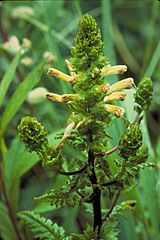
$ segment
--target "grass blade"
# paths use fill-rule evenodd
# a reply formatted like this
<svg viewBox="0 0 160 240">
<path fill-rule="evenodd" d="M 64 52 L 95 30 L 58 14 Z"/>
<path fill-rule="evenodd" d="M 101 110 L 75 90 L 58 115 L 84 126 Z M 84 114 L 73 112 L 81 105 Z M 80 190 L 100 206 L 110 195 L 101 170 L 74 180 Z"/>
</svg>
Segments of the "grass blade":
<svg viewBox="0 0 160 240">
<path fill-rule="evenodd" d="M 9 66 L 6 73 L 3 78 L 0 84 L 0 107 L 1 105 L 2 104 L 8 89 L 13 78 L 17 67 L 20 59 L 21 54 L 19 51 L 16 56 L 15 56 L 13 60 Z"/>
<path fill-rule="evenodd" d="M 19 86 L 12 96 L 6 108 L 2 117 L 1 124 L 1 134 L 3 134 L 7 126 L 14 116 L 24 101 L 28 93 L 38 82 L 40 78 L 43 71 L 44 62 L 42 62 L 37 66 L 35 67 L 33 71 L 28 74 L 24 80 Z"/>
<path fill-rule="evenodd" d="M 145 76 L 150 77 L 151 77 L 157 65 L 160 58 L 160 41 L 159 44 L 158 44 L 156 49 L 154 53 L 147 69 L 145 73 Z"/>
</svg>

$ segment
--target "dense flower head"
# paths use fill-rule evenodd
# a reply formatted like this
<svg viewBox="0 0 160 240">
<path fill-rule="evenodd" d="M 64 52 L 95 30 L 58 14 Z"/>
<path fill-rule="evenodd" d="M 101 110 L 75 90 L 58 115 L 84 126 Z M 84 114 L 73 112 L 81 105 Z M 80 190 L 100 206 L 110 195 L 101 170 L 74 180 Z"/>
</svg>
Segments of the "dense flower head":
<svg viewBox="0 0 160 240">
<path fill-rule="evenodd" d="M 85 14 L 81 19 L 79 23 L 79 31 L 76 38 L 76 42 L 75 47 L 72 48 L 72 53 L 73 57 L 71 60 L 71 62 L 74 66 L 76 72 L 78 71 L 82 71 L 86 70 L 92 66 L 95 62 L 97 63 L 97 67 L 103 67 L 104 65 L 107 61 L 105 57 L 103 57 L 103 55 L 104 45 L 102 40 L 100 31 L 94 18 L 88 14 Z"/>
<path fill-rule="evenodd" d="M 18 127 L 18 130 L 20 138 L 24 143 L 26 146 L 26 147 L 30 152 L 35 151 L 40 151 L 45 143 L 48 143 L 47 136 L 48 135 L 47 131 L 44 127 L 36 118 L 37 117 L 31 117 L 27 116 L 23 118 L 22 119 Z"/>
<path fill-rule="evenodd" d="M 138 124 L 134 124 L 133 126 L 129 126 L 126 131 L 124 135 L 121 138 L 119 144 L 119 150 L 120 156 L 127 159 L 132 156 L 136 156 L 137 150 L 141 147 L 142 143 L 142 132 Z"/>
<path fill-rule="evenodd" d="M 136 103 L 137 103 L 143 108 L 141 109 L 147 110 L 149 107 L 151 103 L 153 95 L 153 84 L 151 79 L 147 77 L 146 77 L 142 79 L 139 84 L 136 90 L 136 93 L 134 95 Z"/>
</svg>

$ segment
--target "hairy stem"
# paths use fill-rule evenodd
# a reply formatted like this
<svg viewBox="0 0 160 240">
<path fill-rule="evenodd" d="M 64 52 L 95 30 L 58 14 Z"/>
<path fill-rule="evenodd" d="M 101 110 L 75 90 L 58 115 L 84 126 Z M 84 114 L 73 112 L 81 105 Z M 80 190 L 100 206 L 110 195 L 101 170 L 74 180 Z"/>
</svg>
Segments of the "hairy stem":
<svg viewBox="0 0 160 240">
<path fill-rule="evenodd" d="M 100 231 L 100 229 L 102 224 L 101 207 L 101 191 L 97 185 L 97 179 L 95 171 L 95 165 L 94 167 L 95 162 L 95 158 L 94 153 L 90 147 L 88 154 L 88 164 L 91 165 L 91 173 L 89 173 L 89 177 L 92 184 L 93 192 L 92 204 L 93 204 L 94 222 L 93 226 L 94 230 L 98 229 L 98 234 Z M 92 134 L 90 131 L 89 135 L 90 143 L 92 143 Z"/>
</svg>

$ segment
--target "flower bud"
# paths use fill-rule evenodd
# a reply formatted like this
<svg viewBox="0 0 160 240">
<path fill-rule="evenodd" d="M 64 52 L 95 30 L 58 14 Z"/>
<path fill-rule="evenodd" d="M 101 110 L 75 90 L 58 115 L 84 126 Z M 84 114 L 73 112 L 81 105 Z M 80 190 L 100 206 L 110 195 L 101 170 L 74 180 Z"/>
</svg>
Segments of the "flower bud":
<svg viewBox="0 0 160 240">
<path fill-rule="evenodd" d="M 132 126 L 129 126 L 126 132 L 121 138 L 119 144 L 119 150 L 120 156 L 127 159 L 132 156 L 136 156 L 137 150 L 141 147 L 142 143 L 142 132 L 138 124 L 136 124 Z"/>
<path fill-rule="evenodd" d="M 139 165 L 140 164 L 146 162 L 146 161 L 148 157 L 148 149 L 147 145 L 143 144 L 138 150 L 137 152 L 136 159 Z"/>
<path fill-rule="evenodd" d="M 146 77 L 142 79 L 139 84 L 136 90 L 136 93 L 134 94 L 135 100 L 135 102 L 141 106 L 143 108 L 141 109 L 147 110 L 149 107 L 151 103 L 153 94 L 153 85 L 151 79 L 147 77 Z"/>
<path fill-rule="evenodd" d="M 40 152 L 45 144 L 48 144 L 47 136 L 48 134 L 47 130 L 44 127 L 40 122 L 38 122 L 36 118 L 27 116 L 27 117 L 22 118 L 22 119 L 18 127 L 18 130 L 20 138 L 24 143 L 27 149 L 31 152 L 33 151 Z"/>
</svg>

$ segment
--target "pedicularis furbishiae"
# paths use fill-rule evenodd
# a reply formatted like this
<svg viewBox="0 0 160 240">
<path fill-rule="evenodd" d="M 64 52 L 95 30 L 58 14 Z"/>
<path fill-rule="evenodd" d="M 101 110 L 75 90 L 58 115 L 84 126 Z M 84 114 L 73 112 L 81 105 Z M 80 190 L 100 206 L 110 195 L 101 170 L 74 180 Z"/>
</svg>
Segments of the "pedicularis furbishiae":
<svg viewBox="0 0 160 240">
<path fill-rule="evenodd" d="M 121 194 L 131 188 L 137 181 L 140 170 L 140 168 L 146 166 L 146 161 L 148 153 L 147 146 L 143 144 L 142 132 L 140 126 L 143 110 L 147 110 L 151 102 L 153 89 L 151 79 L 146 77 L 139 84 L 134 93 L 136 117 L 131 124 L 125 117 L 125 110 L 122 106 L 118 106 L 115 102 L 125 101 L 126 96 L 126 92 L 130 90 L 134 84 L 133 78 L 127 78 L 110 85 L 110 76 L 116 74 L 122 74 L 127 71 L 127 66 L 123 65 L 111 66 L 106 58 L 103 54 L 104 46 L 100 31 L 94 18 L 87 14 L 80 19 L 79 25 L 79 29 L 76 39 L 75 46 L 71 49 L 72 57 L 66 61 L 69 73 L 68 75 L 53 68 L 49 68 L 48 73 L 70 85 L 73 93 L 69 94 L 60 95 L 53 93 L 47 93 L 46 96 L 49 100 L 67 104 L 71 112 L 66 128 L 62 137 L 56 147 L 49 144 L 47 136 L 47 131 L 43 126 L 35 117 L 28 116 L 23 118 L 18 128 L 20 139 L 25 143 L 26 147 L 30 152 L 35 151 L 41 160 L 43 166 L 48 166 L 57 174 L 61 174 L 66 176 L 66 184 L 60 189 L 53 189 L 51 192 L 37 198 L 40 201 L 45 201 L 58 207 L 68 206 L 73 207 L 76 205 L 84 206 L 88 209 L 91 204 L 92 208 L 89 212 L 93 218 L 93 226 L 88 225 L 82 234 L 72 233 L 67 237 L 63 229 L 56 224 L 54 224 L 33 212 L 22 212 L 21 217 L 28 222 L 32 229 L 35 237 L 43 239 L 117 239 L 117 215 L 126 209 L 133 209 L 135 205 L 135 201 L 128 200 L 118 205 L 116 204 Z M 115 118 L 122 118 L 125 125 L 125 130 L 120 139 L 117 139 L 117 145 L 110 149 L 110 140 L 113 136 L 106 133 Z M 63 152 L 64 145 L 78 149 L 81 157 L 66 163 L 64 151 Z M 38 234 L 35 225 L 36 218 L 52 227 L 53 232 L 49 233 L 43 229 Z M 119 154 L 114 161 L 109 161 L 109 155 L 116 151 Z M 102 207 L 101 198 L 110 200 Z M 61 235 L 56 235 L 56 229 L 60 229 Z"/>
</svg>

